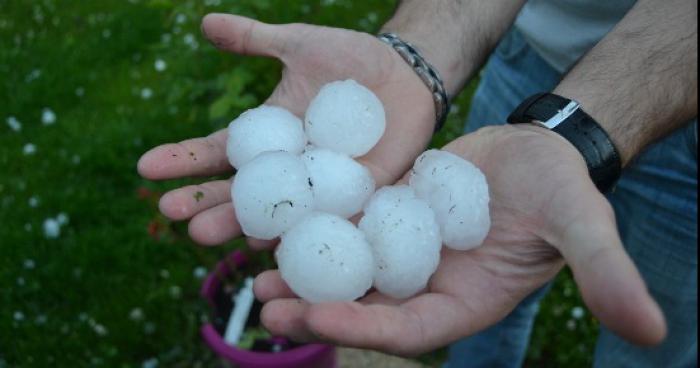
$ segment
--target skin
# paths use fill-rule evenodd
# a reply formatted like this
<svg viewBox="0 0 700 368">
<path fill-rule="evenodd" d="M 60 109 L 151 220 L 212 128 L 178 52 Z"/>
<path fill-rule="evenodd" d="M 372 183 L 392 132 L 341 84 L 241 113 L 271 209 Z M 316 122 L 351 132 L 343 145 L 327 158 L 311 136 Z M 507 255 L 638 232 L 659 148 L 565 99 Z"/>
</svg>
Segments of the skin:
<svg viewBox="0 0 700 368">
<path fill-rule="evenodd" d="M 527 295 L 554 277 L 566 263 L 571 267 L 586 303 L 603 325 L 635 344 L 653 345 L 663 341 L 666 331 L 663 315 L 622 246 L 611 207 L 591 182 L 581 155 L 563 137 L 533 125 L 489 127 L 451 142 L 444 148 L 471 161 L 483 171 L 490 185 L 492 227 L 483 247 L 465 253 L 444 249 L 441 264 L 423 294 L 399 302 L 373 293 L 356 302 L 311 305 L 295 297 L 274 269 L 257 276 L 254 293 L 265 304 L 261 320 L 272 333 L 288 336 L 300 341 L 325 341 L 348 346 L 376 349 L 402 355 L 416 355 L 475 333 L 499 321 Z M 274 26 L 231 15 L 208 15 L 203 22 L 204 34 L 219 48 L 237 53 L 273 56 L 285 63 L 284 76 L 267 103 L 282 105 L 300 116 L 311 98 L 324 82 L 351 77 L 371 88 L 384 102 L 388 115 L 387 133 L 378 146 L 360 161 L 370 168 L 381 186 L 399 179 L 428 142 L 434 119 L 433 103 L 424 85 L 392 50 L 367 34 L 298 24 Z M 684 120 L 697 114 L 697 27 L 697 3 L 687 0 L 660 2 L 641 0 L 619 25 L 563 80 L 556 92 L 576 99 L 605 127 L 620 150 L 626 165 L 644 146 L 682 125 Z M 394 18 L 385 27 L 416 44 L 440 71 L 453 94 L 474 74 L 522 5 L 518 2 L 430 1 L 403 1 Z M 230 182 L 223 181 L 182 188 L 166 194 L 160 202 L 164 215 L 177 220 L 190 219 L 190 235 L 203 244 L 217 244 L 240 235 L 228 194 Z M 143 176 L 154 180 L 217 174 L 229 170 L 224 151 L 225 131 L 210 136 L 155 148 L 143 156 L 137 168 Z M 270 248 L 274 243 L 248 240 L 255 249 Z M 200 202 L 191 201 L 197 190 L 206 194 Z M 186 152 L 198 152 L 198 161 L 188 160 Z M 430 32 L 443 27 L 461 32 Z M 630 117 L 618 110 L 630 105 Z M 450 34 L 454 39 L 430 39 Z M 642 89 L 626 92 L 617 87 Z M 653 16 L 663 11 L 663 20 Z"/>
</svg>

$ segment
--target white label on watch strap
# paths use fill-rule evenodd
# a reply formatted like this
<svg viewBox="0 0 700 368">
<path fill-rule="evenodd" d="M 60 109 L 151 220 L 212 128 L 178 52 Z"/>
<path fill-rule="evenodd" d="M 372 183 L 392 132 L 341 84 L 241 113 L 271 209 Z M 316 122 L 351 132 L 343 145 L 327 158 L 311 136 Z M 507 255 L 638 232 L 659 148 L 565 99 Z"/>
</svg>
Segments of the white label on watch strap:
<svg viewBox="0 0 700 368">
<path fill-rule="evenodd" d="M 541 123 L 544 126 L 551 130 L 556 127 L 568 118 L 580 108 L 580 104 L 577 102 L 572 100 L 572 101 L 555 115 L 551 118 L 546 121 Z"/>
</svg>

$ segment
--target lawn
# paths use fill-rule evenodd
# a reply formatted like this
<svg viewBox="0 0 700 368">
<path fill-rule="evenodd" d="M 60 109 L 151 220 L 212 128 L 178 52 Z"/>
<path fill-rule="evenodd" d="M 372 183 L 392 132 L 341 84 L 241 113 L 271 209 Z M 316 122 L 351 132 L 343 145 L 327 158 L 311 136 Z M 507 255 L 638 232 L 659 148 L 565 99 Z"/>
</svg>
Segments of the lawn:
<svg viewBox="0 0 700 368">
<path fill-rule="evenodd" d="M 70 367 L 93 366 L 122 367 L 208 367 L 217 360 L 201 342 L 197 329 L 207 318 L 207 309 L 197 294 L 203 273 L 232 249 L 243 247 L 239 240 L 215 249 L 196 246 L 187 238 L 186 223 L 171 223 L 156 212 L 159 194 L 195 179 L 153 184 L 138 177 L 134 166 L 139 156 L 154 145 L 207 134 L 221 128 L 241 112 L 261 103 L 277 82 L 280 69 L 275 61 L 222 54 L 209 45 L 199 34 L 199 19 L 208 12 L 233 12 L 271 22 L 307 22 L 374 32 L 391 13 L 395 1 L 356 2 L 348 0 L 230 0 L 174 1 L 162 0 L 38 1 L 0 0 L 0 263 L 0 367 Z M 560 276 L 542 307 L 528 355 L 528 366 L 590 366 L 597 325 L 584 308 L 568 271 Z M 447 128 L 434 141 L 439 146 L 460 134 L 473 86 L 459 98 Z M 421 357 L 422 361 L 438 366 L 442 352 Z"/>
</svg>

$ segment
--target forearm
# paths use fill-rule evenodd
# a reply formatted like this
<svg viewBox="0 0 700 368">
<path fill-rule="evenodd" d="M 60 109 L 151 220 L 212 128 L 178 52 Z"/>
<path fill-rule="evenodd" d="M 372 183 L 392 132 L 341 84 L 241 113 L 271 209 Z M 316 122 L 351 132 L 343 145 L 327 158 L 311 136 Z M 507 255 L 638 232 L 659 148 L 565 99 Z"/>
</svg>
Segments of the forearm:
<svg viewBox="0 0 700 368">
<path fill-rule="evenodd" d="M 672 132 L 697 114 L 697 2 L 693 0 L 640 0 L 614 30 L 610 33 L 571 70 L 554 92 L 580 102 L 584 110 L 597 120 L 609 134 L 620 152 L 624 166 L 648 144 Z"/>
<path fill-rule="evenodd" d="M 381 31 L 397 33 L 402 39 L 415 45 L 422 53 L 428 62 L 432 64 L 442 76 L 447 91 L 450 96 L 457 94 L 468 80 L 478 71 L 502 35 L 512 24 L 524 1 L 520 0 L 403 0 L 392 18 L 385 25 Z"/>
</svg>

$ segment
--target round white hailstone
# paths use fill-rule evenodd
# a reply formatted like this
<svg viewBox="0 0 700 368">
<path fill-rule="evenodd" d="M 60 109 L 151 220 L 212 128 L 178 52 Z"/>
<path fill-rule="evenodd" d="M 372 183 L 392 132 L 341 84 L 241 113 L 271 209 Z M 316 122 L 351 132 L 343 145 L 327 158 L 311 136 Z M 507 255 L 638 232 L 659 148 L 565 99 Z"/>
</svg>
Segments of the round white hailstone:
<svg viewBox="0 0 700 368">
<path fill-rule="evenodd" d="M 282 236 L 281 242 L 276 252 L 276 258 L 282 278 L 297 295 L 311 303 L 351 301 L 363 296 L 372 284 L 375 266 L 372 250 L 363 233 L 348 221 L 337 216 L 323 213 L 314 213 L 306 218 Z"/>
<path fill-rule="evenodd" d="M 276 238 L 296 224 L 300 219 L 311 212 L 313 207 L 313 195 L 309 182 L 309 175 L 308 171 L 299 157 L 284 151 L 264 152 L 241 168 L 235 176 L 232 187 L 232 198 L 237 219 L 245 234 L 256 238 L 268 240 Z"/>
<path fill-rule="evenodd" d="M 434 212 L 424 200 L 417 198 L 415 193 L 408 185 L 385 187 L 377 191 L 364 209 L 364 215 L 358 226 L 365 234 L 373 250 L 376 264 L 374 286 L 383 294 L 399 299 L 407 298 L 414 295 L 426 286 L 430 277 L 437 269 L 440 259 L 440 250 L 442 245 L 439 226 L 436 220 Z"/>
<path fill-rule="evenodd" d="M 306 138 L 301 120 L 285 109 L 280 107 L 264 105 L 257 108 L 246 111 L 230 123 L 228 129 L 227 156 L 232 166 L 238 169 L 261 153 L 269 151 L 285 151 L 295 154 L 299 154 L 303 151 L 306 144 Z"/>
<path fill-rule="evenodd" d="M 369 170 L 365 167 L 348 156 L 325 149 L 316 148 L 308 149 L 302 154 L 302 158 L 310 174 L 312 190 L 314 195 L 314 209 L 347 218 L 359 213 L 366 202 L 375 190 L 375 182 Z"/>
<path fill-rule="evenodd" d="M 386 124 L 385 112 L 382 103 L 372 91 L 352 80 L 333 82 L 325 85 L 311 102 L 305 117 L 305 129 L 310 141 L 316 146 L 329 149 L 355 157 L 364 155 L 374 147 L 384 133 Z"/>
<path fill-rule="evenodd" d="M 414 189 L 419 197 L 425 199 L 435 212 L 437 220 L 440 226 L 443 242 L 450 248 L 458 250 L 467 250 L 480 246 L 487 235 L 490 227 L 489 204 L 489 193 L 486 179 L 482 172 L 474 165 L 458 156 L 448 152 L 439 150 L 429 150 L 421 155 L 416 161 L 410 177 L 410 184 Z"/>
</svg>

